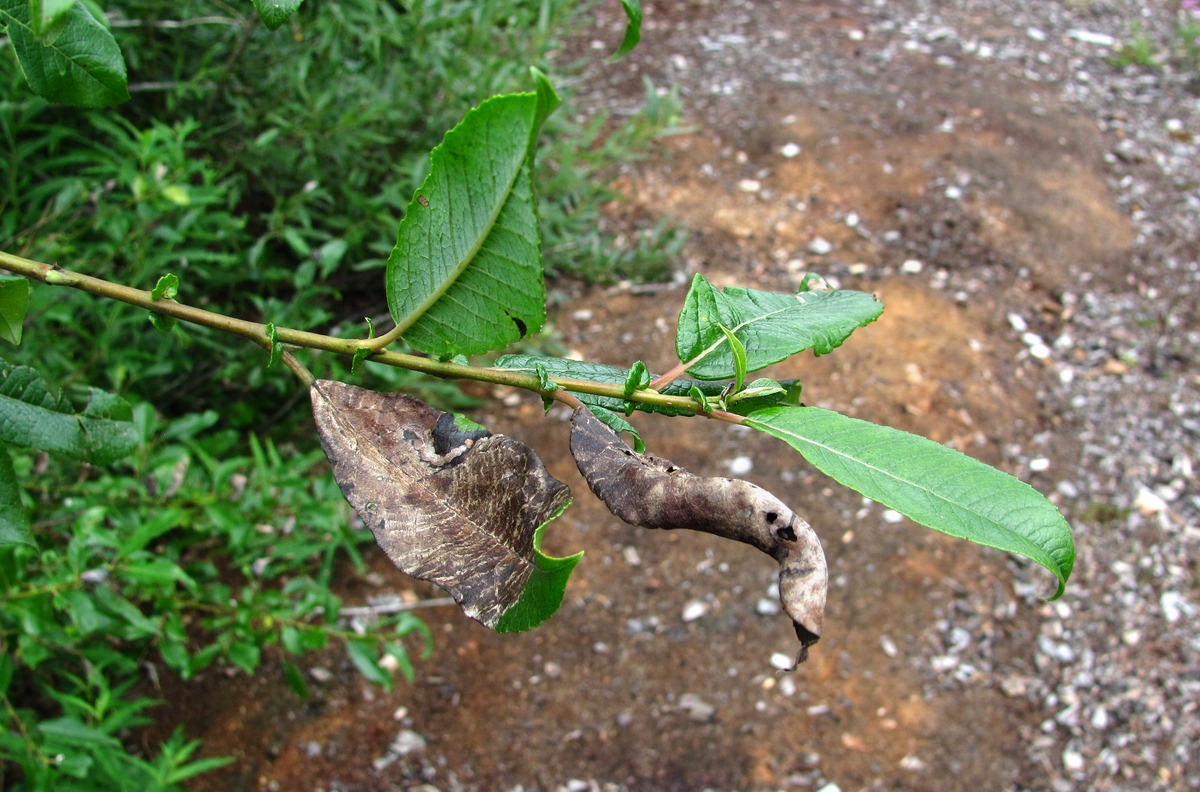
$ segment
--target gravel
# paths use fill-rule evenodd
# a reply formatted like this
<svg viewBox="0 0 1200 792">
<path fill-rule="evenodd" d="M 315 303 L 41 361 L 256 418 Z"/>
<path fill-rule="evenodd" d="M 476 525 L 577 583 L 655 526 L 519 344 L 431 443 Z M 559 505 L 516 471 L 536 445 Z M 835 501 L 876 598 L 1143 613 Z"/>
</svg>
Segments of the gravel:
<svg viewBox="0 0 1200 792">
<path fill-rule="evenodd" d="M 750 36 L 767 3 L 728 0 L 721 11 L 724 24 L 698 37 L 703 52 L 667 58 L 659 83 L 681 83 L 688 112 L 700 118 L 720 104 L 724 108 L 761 101 L 754 75 L 786 84 L 836 86 L 847 95 L 867 92 L 915 52 L 965 77 L 998 71 L 1034 97 L 1033 113 L 1060 107 L 1095 126 L 1106 149 L 1104 177 L 1119 209 L 1134 224 L 1132 258 L 1116 276 L 1077 265 L 1067 275 L 1052 314 L 1031 307 L 1008 315 L 1020 376 L 1035 387 L 1045 415 L 1057 417 L 1053 429 L 1008 452 L 1008 463 L 1059 504 L 1074 526 L 1079 558 L 1064 598 L 1043 604 L 1044 572 L 1014 561 L 1016 597 L 1041 614 L 1029 669 L 996 666 L 988 623 L 1013 619 L 1013 598 L 998 594 L 992 612 L 956 600 L 924 636 L 936 649 L 918 662 L 928 665 L 931 694 L 966 685 L 991 685 L 1008 697 L 1027 699 L 1045 713 L 1023 736 L 1031 761 L 1046 774 L 1029 782 L 1031 788 L 1113 790 L 1200 788 L 1200 575 L 1200 492 L 1196 485 L 1200 431 L 1200 322 L 1196 309 L 1200 287 L 1200 77 L 1170 62 L 1151 70 L 1114 64 L 1113 56 L 1135 30 L 1163 53 L 1175 45 L 1173 16 L 1160 5 L 1108 0 L 1089 2 L 882 0 L 804 7 L 804 14 L 829 14 L 845 24 L 822 26 L 829 46 L 796 47 Z M 939 265 L 936 250 L 905 250 L 893 270 L 968 300 L 1001 282 L 1032 281 L 1029 272 L 1005 273 L 989 261 L 949 270 Z M 977 186 L 968 181 L 933 185 L 946 213 L 962 212 Z M 837 35 L 862 46 L 859 61 L 828 57 Z M 817 237 L 807 248 L 811 256 L 828 257 L 834 246 Z M 903 249 L 904 237 L 892 229 L 879 238 Z M 702 57 L 706 84 L 697 87 L 694 73 Z M 779 1 L 773 14 L 793 13 L 798 7 Z M 790 158 L 802 153 L 794 142 L 780 152 Z M 893 657 L 897 646 L 884 637 L 881 650 Z M 940 131 L 953 135 L 956 121 L 947 117 Z M 916 770 L 922 761 L 914 756 L 903 767 Z M 851 227 L 866 236 L 856 214 Z M 613 94 L 600 86 L 592 99 Z"/>
<path fill-rule="evenodd" d="M 1031 757 L 1045 769 L 1052 789 L 1200 789 L 1200 643 L 1196 561 L 1200 556 L 1200 496 L 1195 475 L 1200 427 L 1200 339 L 1196 311 L 1200 217 L 1200 102 L 1190 89 L 1196 76 L 1167 69 L 1151 72 L 1109 65 L 1114 43 L 1128 36 L 1132 20 L 1140 18 L 1142 31 L 1165 49 L 1172 36 L 1168 15 L 1136 3 L 1104 2 L 1077 4 L 1008 1 L 958 3 L 906 2 L 877 7 L 865 39 L 885 38 L 880 57 L 895 48 L 929 50 L 970 69 L 992 60 L 998 68 L 1019 68 L 1027 81 L 1041 85 L 1045 101 L 1068 104 L 1098 125 L 1107 146 L 1107 183 L 1135 227 L 1136 241 L 1125 289 L 1096 283 L 1081 271 L 1061 297 L 1062 313 L 1052 325 L 1041 313 L 1009 316 L 1014 338 L 1026 348 L 1018 361 L 1027 380 L 1039 383 L 1038 396 L 1048 414 L 1063 417 L 1063 426 L 1019 453 L 1072 519 L 1080 558 L 1063 600 L 1043 605 L 1032 676 L 991 667 L 989 641 L 975 641 L 986 615 L 967 610 L 951 614 L 931 630 L 945 651 L 930 660 L 942 686 L 953 687 L 989 674 L 1006 695 L 1029 698 L 1049 713 L 1026 737 Z M 975 33 L 980 17 L 1010 19 L 1013 33 L 990 40 Z M 1044 584 L 1033 570 L 1021 568 L 1016 593 L 1033 602 Z M 1061 437 L 1076 451 L 1064 458 Z M 969 288 L 952 278 L 946 288 Z"/>
</svg>

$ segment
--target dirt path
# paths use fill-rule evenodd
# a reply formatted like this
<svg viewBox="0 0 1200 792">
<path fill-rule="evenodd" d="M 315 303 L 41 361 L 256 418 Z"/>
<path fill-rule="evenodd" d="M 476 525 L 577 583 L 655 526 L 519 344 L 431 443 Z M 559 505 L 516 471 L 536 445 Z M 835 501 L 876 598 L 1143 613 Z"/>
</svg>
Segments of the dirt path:
<svg viewBox="0 0 1200 792">
<path fill-rule="evenodd" d="M 1036 600 L 1053 589 L 1049 575 L 903 522 L 816 474 L 781 443 L 692 420 L 641 420 L 649 448 L 706 475 L 728 474 L 735 459 L 753 466 L 747 477 L 785 498 L 824 538 L 832 576 L 825 636 L 799 671 L 783 676 L 771 666 L 772 653 L 796 650 L 789 622 L 771 610 L 773 563 L 758 553 L 701 536 L 639 532 L 618 522 L 590 497 L 568 454 L 562 415 L 542 421 L 540 405 L 525 401 L 484 421 L 535 446 L 554 475 L 570 484 L 578 500 L 546 539 L 550 553 L 587 550 L 559 615 L 532 634 L 498 637 L 448 609 L 427 612 L 438 641 L 435 657 L 418 667 L 419 681 L 388 696 L 367 686 L 336 656 L 313 701 L 299 705 L 280 681 L 213 681 L 211 705 L 194 704 L 183 719 L 209 752 L 238 756 L 237 766 L 205 777 L 198 789 L 672 790 L 1069 788 L 1074 767 L 1053 719 L 1068 702 L 1046 695 L 1047 647 L 1070 638 L 1048 627 L 1063 609 Z M 1057 90 L 1031 76 L 1038 66 L 1000 53 L 1038 41 L 1037 19 L 1016 20 L 985 4 L 965 4 L 949 33 L 916 12 L 867 4 L 678 0 L 648 4 L 646 36 L 635 58 L 601 68 L 580 105 L 636 99 L 643 75 L 681 85 L 691 133 L 671 139 L 661 157 L 628 173 L 629 218 L 672 217 L 694 229 L 682 269 L 724 283 L 790 290 L 807 270 L 880 296 L 887 313 L 830 357 L 794 361 L 775 373 L 804 379 L 806 401 L 933 437 L 1013 472 L 1060 501 L 1080 459 L 1079 432 L 1044 398 L 1050 360 L 1025 332 L 1055 339 L 1074 307 L 1066 295 L 1082 283 L 1119 289 L 1126 281 L 1137 233 L 1106 181 L 1105 142 L 1093 118 L 1062 102 Z M 685 289 L 677 285 L 635 294 L 627 288 L 592 291 L 560 309 L 555 325 L 567 344 L 593 360 L 669 368 L 675 317 Z M 1135 770 L 1133 789 L 1184 784 L 1193 759 L 1156 756 Z M 380 589 L 435 594 L 399 577 L 377 556 Z M 971 58 L 946 42 L 977 41 Z M 1079 575 L 1095 573 L 1084 548 Z"/>
</svg>

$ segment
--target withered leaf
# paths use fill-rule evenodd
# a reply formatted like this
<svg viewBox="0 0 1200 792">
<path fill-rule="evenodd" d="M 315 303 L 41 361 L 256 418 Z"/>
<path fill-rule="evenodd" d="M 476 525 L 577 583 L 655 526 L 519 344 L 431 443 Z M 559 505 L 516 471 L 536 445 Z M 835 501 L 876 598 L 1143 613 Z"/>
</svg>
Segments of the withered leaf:
<svg viewBox="0 0 1200 792">
<path fill-rule="evenodd" d="M 550 476 L 542 462 L 529 447 L 507 436 L 455 429 L 453 417 L 404 394 L 374 392 L 335 381 L 318 380 L 310 388 L 315 422 L 342 492 L 396 566 L 409 575 L 431 581 L 448 591 L 467 615 L 502 633 L 529 629 L 551 616 L 561 602 L 566 582 L 579 557 L 551 558 L 540 553 L 541 531 L 571 502 L 568 486 Z"/>
<path fill-rule="evenodd" d="M 570 447 L 579 469 L 591 489 L 614 515 L 635 526 L 662 529 L 692 529 L 750 544 L 776 559 L 780 565 L 780 597 L 784 610 L 791 618 L 802 647 L 796 662 L 804 662 L 808 649 L 821 635 L 827 590 L 827 569 L 823 550 L 813 529 L 771 493 L 751 483 L 735 479 L 696 476 L 663 458 L 634 452 L 584 406 L 573 414 Z"/>
</svg>

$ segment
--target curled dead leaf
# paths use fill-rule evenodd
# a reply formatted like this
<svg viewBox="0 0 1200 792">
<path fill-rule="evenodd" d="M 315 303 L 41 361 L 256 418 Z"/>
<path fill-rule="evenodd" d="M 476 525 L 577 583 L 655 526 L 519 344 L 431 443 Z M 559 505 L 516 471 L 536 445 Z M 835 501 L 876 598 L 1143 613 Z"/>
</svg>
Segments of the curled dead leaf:
<svg viewBox="0 0 1200 792">
<path fill-rule="evenodd" d="M 561 602 L 567 578 L 580 557 L 550 558 L 540 553 L 540 535 L 545 525 L 559 515 L 571 501 L 568 486 L 550 476 L 542 462 L 529 447 L 507 436 L 489 434 L 479 426 L 460 426 L 453 417 L 404 394 L 375 392 L 331 380 L 314 381 L 310 391 L 316 425 L 340 488 L 394 564 L 405 573 L 440 585 L 457 601 L 466 615 L 502 632 L 530 629 L 553 613 Z"/>
<path fill-rule="evenodd" d="M 632 525 L 648 528 L 697 530 L 753 545 L 780 563 L 780 598 L 784 609 L 792 619 L 802 648 L 795 662 L 806 660 L 808 648 L 820 638 L 827 591 L 827 570 L 823 550 L 813 529 L 770 492 L 750 483 L 735 479 L 696 476 L 663 458 L 635 453 L 585 407 L 579 407 L 573 415 L 570 447 L 579 469 L 591 489 L 613 514 Z"/>
</svg>

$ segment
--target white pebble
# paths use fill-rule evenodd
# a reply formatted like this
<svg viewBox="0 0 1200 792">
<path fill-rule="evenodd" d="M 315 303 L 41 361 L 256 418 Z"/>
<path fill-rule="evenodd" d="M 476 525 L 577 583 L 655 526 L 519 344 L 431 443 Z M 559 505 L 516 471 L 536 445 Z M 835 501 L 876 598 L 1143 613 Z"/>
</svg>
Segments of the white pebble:
<svg viewBox="0 0 1200 792">
<path fill-rule="evenodd" d="M 1024 318 L 1018 314 L 1014 313 L 1010 313 L 1007 318 L 1010 325 L 1016 332 L 1023 333 L 1028 329 L 1028 325 Z"/>
<path fill-rule="evenodd" d="M 1135 500 L 1134 504 L 1137 509 L 1145 515 L 1150 515 L 1163 512 L 1167 509 L 1167 503 L 1163 498 L 1147 488 L 1143 487 L 1139 492 Z"/>
<path fill-rule="evenodd" d="M 880 640 L 881 647 L 886 656 L 894 658 L 898 655 L 898 649 L 895 643 L 889 636 L 883 635 Z"/>
<path fill-rule="evenodd" d="M 922 271 L 924 265 L 920 260 L 914 259 L 907 259 L 901 266 L 902 271 L 909 274 L 916 274 Z"/>
<path fill-rule="evenodd" d="M 801 153 L 801 147 L 795 143 L 788 143 L 781 147 L 780 152 L 781 155 L 786 158 L 793 158 L 797 156 Z"/>
<path fill-rule="evenodd" d="M 779 652 L 771 654 L 770 661 L 771 666 L 779 670 L 787 671 L 793 668 L 795 664 L 792 656 Z"/>
<path fill-rule="evenodd" d="M 1195 615 L 1197 608 L 1185 599 L 1181 593 L 1174 591 L 1165 591 L 1160 598 L 1160 605 L 1165 620 L 1170 623 L 1177 623 L 1181 618 Z"/>
<path fill-rule="evenodd" d="M 732 475 L 737 476 L 742 476 L 747 474 L 753 469 L 753 460 L 747 456 L 743 455 L 734 458 L 728 463 L 728 467 Z"/>
<path fill-rule="evenodd" d="M 684 622 L 691 622 L 699 619 L 706 615 L 710 610 L 710 606 L 705 602 L 698 600 L 693 600 L 686 603 L 682 611 L 681 617 Z"/>
<path fill-rule="evenodd" d="M 1050 467 L 1050 460 L 1043 457 L 1038 457 L 1029 461 L 1029 470 L 1036 472 L 1042 472 L 1046 470 Z"/>
<path fill-rule="evenodd" d="M 814 255 L 826 255 L 833 251 L 833 245 L 827 240 L 822 237 L 817 237 L 809 243 L 807 250 Z"/>
<path fill-rule="evenodd" d="M 962 191 L 958 186 L 951 185 L 944 190 L 944 194 L 947 199 L 956 201 L 962 199 Z"/>
<path fill-rule="evenodd" d="M 887 509 L 882 514 L 882 519 L 887 523 L 894 524 L 902 522 L 904 518 L 903 515 L 896 511 L 891 509 Z"/>
<path fill-rule="evenodd" d="M 759 599 L 756 603 L 755 610 L 758 615 L 765 616 L 773 616 L 779 614 L 781 610 L 780 603 L 776 600 L 770 599 L 765 597 Z"/>
<path fill-rule="evenodd" d="M 750 193 L 756 193 L 760 191 L 762 187 L 760 182 L 758 180 L 750 179 L 742 179 L 737 185 L 739 190 Z"/>
<path fill-rule="evenodd" d="M 1063 768 L 1068 772 L 1073 773 L 1081 772 L 1084 768 L 1085 764 L 1083 755 L 1076 750 L 1069 748 L 1062 753 Z"/>
</svg>

